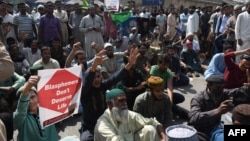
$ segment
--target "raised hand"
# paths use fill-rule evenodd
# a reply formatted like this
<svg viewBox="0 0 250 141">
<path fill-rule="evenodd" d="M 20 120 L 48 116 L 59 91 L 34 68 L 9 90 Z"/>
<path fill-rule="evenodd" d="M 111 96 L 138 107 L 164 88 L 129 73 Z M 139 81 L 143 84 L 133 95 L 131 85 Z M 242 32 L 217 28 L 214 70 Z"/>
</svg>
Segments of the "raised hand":
<svg viewBox="0 0 250 141">
<path fill-rule="evenodd" d="M 128 63 L 132 64 L 130 65 L 135 65 L 137 61 L 138 56 L 140 55 L 139 52 L 138 48 L 132 48 L 130 51 L 130 53 L 128 57 Z"/>
<path fill-rule="evenodd" d="M 96 55 L 93 62 L 91 69 L 92 72 L 95 72 L 96 71 L 96 67 L 99 65 L 103 64 L 103 61 L 104 63 L 107 59 L 108 61 L 108 57 L 104 56 L 106 55 L 106 50 L 102 49 L 104 50 L 102 50 L 97 54 Z"/>
<path fill-rule="evenodd" d="M 28 95 L 28 93 L 32 87 L 32 86 L 36 86 L 40 79 L 40 77 L 36 75 L 31 75 L 33 76 L 30 76 L 28 81 L 25 83 L 23 91 L 23 95 Z"/>
<path fill-rule="evenodd" d="M 81 49 L 81 42 L 76 42 L 78 43 L 73 44 L 73 50 L 76 51 Z"/>
</svg>

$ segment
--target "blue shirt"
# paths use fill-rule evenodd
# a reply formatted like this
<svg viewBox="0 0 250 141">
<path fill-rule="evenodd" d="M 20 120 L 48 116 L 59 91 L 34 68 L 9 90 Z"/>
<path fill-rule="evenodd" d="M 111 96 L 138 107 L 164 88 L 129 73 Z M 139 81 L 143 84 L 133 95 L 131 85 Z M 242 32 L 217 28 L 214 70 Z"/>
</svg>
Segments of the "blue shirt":
<svg viewBox="0 0 250 141">
<path fill-rule="evenodd" d="M 181 13 L 183 14 L 180 14 L 181 30 L 183 31 L 186 31 L 186 25 L 189 15 L 190 14 Z"/>
<path fill-rule="evenodd" d="M 230 15 L 228 16 L 224 15 L 218 19 L 217 22 L 216 29 L 215 33 L 223 33 L 225 30 L 227 26 L 226 25 L 228 20 L 231 16 Z M 220 19 L 221 18 L 223 19 Z"/>
<path fill-rule="evenodd" d="M 224 76 L 224 72 L 226 67 L 226 65 L 224 61 L 224 53 L 218 53 L 214 55 L 210 62 L 208 67 L 204 73 L 205 79 L 209 77 L 212 74 L 220 75 Z"/>
</svg>

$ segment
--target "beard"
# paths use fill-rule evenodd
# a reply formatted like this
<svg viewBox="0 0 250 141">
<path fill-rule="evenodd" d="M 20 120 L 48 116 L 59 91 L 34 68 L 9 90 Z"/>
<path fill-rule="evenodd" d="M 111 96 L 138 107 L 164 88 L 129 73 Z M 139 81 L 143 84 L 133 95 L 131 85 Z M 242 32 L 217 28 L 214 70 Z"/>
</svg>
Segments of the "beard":
<svg viewBox="0 0 250 141">
<path fill-rule="evenodd" d="M 112 116 L 115 121 L 120 122 L 125 124 L 128 123 L 128 109 L 121 109 L 117 107 L 113 107 L 111 111 Z"/>
<path fill-rule="evenodd" d="M 109 58 L 113 58 L 114 56 L 114 54 L 107 54 L 108 59 Z"/>
</svg>

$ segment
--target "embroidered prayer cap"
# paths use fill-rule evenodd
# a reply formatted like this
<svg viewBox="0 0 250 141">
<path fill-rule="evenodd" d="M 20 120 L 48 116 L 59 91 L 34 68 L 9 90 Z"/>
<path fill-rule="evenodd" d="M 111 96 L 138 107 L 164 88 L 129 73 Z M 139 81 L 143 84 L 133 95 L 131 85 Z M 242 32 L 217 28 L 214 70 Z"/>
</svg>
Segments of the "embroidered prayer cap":
<svg viewBox="0 0 250 141">
<path fill-rule="evenodd" d="M 153 88 L 155 88 L 157 86 L 163 85 L 163 81 L 164 83 L 163 79 L 157 76 L 150 76 L 147 81 L 147 83 L 148 87 Z"/>
<path fill-rule="evenodd" d="M 246 125 L 250 125 L 250 104 L 240 104 L 238 105 L 233 109 L 232 114 L 232 119 L 237 121 L 241 123 L 239 124 Z"/>
<path fill-rule="evenodd" d="M 250 60 L 250 55 L 249 54 L 245 54 L 241 56 L 241 60 L 242 59 Z"/>
<path fill-rule="evenodd" d="M 125 92 L 123 90 L 116 88 L 111 90 L 107 92 L 106 93 L 106 101 L 110 101 L 111 100 L 118 96 L 118 95 L 125 94 Z"/>
<path fill-rule="evenodd" d="M 224 79 L 222 75 L 217 75 L 214 74 L 210 75 L 207 79 L 206 77 L 206 81 L 209 83 L 213 83 L 222 84 L 224 83 Z"/>
<path fill-rule="evenodd" d="M 104 49 L 108 47 L 112 47 L 114 46 L 110 43 L 108 42 L 104 44 Z"/>
</svg>

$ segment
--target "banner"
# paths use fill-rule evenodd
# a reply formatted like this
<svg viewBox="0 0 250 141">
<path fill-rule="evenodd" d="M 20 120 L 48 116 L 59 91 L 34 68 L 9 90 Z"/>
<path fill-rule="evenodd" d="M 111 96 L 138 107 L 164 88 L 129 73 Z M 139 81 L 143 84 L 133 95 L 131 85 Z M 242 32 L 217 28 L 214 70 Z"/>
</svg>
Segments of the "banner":
<svg viewBox="0 0 250 141">
<path fill-rule="evenodd" d="M 106 8 L 106 10 L 110 11 L 114 11 L 118 12 L 119 8 L 119 0 L 105 0 L 104 3 L 104 4 Z"/>
<path fill-rule="evenodd" d="M 130 12 L 120 12 L 122 13 L 118 13 L 110 14 L 113 22 L 117 25 L 122 23 L 128 20 L 132 13 Z"/>
<path fill-rule="evenodd" d="M 83 9 L 87 9 L 88 7 L 88 1 L 86 0 L 82 0 L 82 7 Z"/>
<path fill-rule="evenodd" d="M 82 70 L 81 66 L 77 66 L 75 67 L 68 68 L 62 69 L 54 69 L 40 70 L 39 69 L 38 74 L 41 78 L 38 84 L 38 88 L 39 110 L 39 114 L 41 127 L 44 128 L 48 126 L 58 122 L 71 116 L 78 113 L 78 111 L 80 100 L 82 84 Z"/>
<path fill-rule="evenodd" d="M 117 37 L 117 30 L 118 30 L 116 26 L 113 22 L 111 18 L 109 13 L 105 12 L 104 11 L 104 16 L 105 20 L 106 24 L 105 22 L 105 27 L 106 31 L 104 32 L 107 34 L 104 34 L 108 37 L 110 37 L 114 39 Z"/>
</svg>

